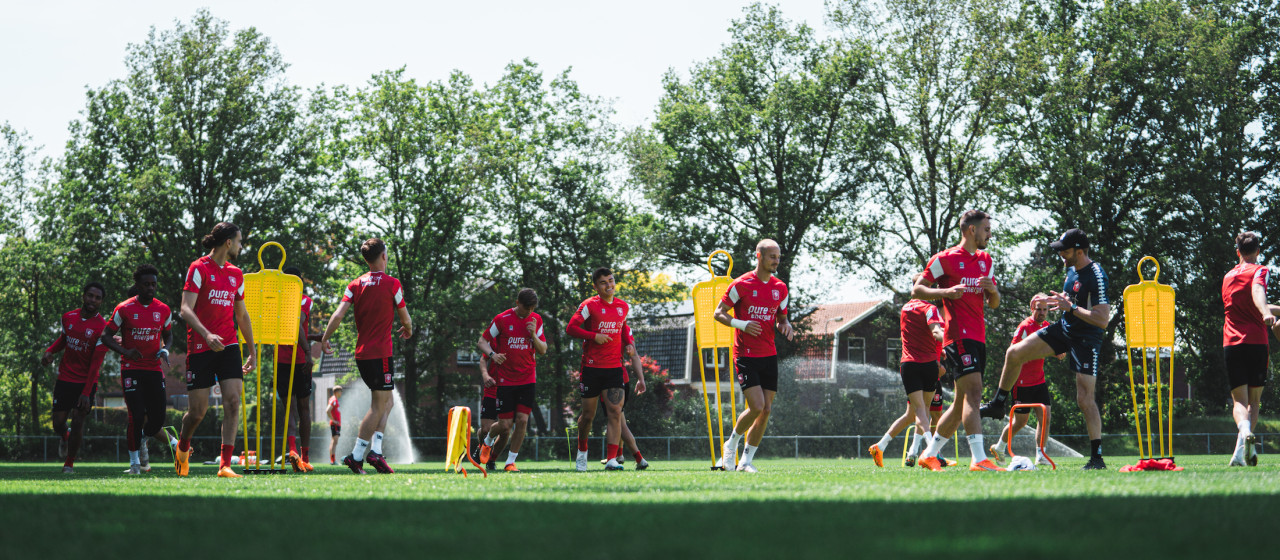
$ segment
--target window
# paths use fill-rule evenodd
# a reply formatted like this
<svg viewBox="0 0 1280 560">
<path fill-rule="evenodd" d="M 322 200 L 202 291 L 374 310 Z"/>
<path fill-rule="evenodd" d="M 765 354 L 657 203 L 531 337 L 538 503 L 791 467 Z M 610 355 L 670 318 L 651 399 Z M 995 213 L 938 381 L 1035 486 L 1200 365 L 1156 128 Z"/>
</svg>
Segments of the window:
<svg viewBox="0 0 1280 560">
<path fill-rule="evenodd" d="M 898 338 L 891 338 L 886 340 L 886 362 L 888 369 L 897 370 L 899 366 L 899 362 L 901 355 L 901 340 Z"/>
<path fill-rule="evenodd" d="M 703 353 L 704 367 L 708 370 L 713 370 L 716 366 L 715 359 L 713 355 L 714 350 L 710 349 L 703 349 Z M 729 356 L 731 352 L 729 349 L 719 349 L 719 366 L 722 371 L 727 370 L 729 363 Z"/>
<path fill-rule="evenodd" d="M 457 365 L 479 365 L 480 355 L 473 349 L 461 349 L 457 351 L 456 357 Z"/>
<path fill-rule="evenodd" d="M 846 360 L 850 362 L 859 364 L 866 363 L 866 357 L 865 338 L 859 338 L 851 337 L 846 340 L 847 353 Z"/>
</svg>

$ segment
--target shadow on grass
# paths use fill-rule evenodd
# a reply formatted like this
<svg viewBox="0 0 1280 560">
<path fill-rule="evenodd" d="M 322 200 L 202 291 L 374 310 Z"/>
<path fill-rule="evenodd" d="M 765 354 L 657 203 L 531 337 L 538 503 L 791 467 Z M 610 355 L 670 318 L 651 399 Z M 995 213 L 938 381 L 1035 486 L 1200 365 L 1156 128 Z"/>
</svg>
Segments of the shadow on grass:
<svg viewBox="0 0 1280 560">
<path fill-rule="evenodd" d="M 673 558 L 812 558 L 816 554 L 868 558 L 931 557 L 968 558 L 992 552 L 1006 558 L 1092 558 L 1209 557 L 1223 552 L 1227 537 L 1278 513 L 1280 506 L 1273 496 L 1150 497 L 920 502 L 915 503 L 778 501 L 765 502 L 596 504 L 484 500 L 400 500 L 390 496 L 335 500 L 227 497 L 11 494 L 0 497 L 0 526 L 5 528 L 4 557 L 15 558 L 93 557 L 235 558 L 272 556 L 284 558 L 399 557 L 418 558 L 510 556 L 520 558 L 592 558 L 666 560 Z"/>
</svg>

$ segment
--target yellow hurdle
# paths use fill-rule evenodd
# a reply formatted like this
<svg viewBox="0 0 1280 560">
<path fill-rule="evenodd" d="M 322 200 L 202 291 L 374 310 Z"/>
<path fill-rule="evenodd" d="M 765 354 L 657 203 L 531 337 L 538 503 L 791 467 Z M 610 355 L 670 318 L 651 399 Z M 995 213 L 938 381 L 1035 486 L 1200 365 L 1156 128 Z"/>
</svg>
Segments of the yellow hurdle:
<svg viewBox="0 0 1280 560">
<path fill-rule="evenodd" d="M 257 399 L 255 436 L 253 449 L 261 463 L 263 457 L 261 412 L 262 408 L 262 347 L 266 345 L 298 345 L 301 300 L 303 288 L 302 280 L 296 276 L 284 274 L 281 270 L 287 257 L 285 250 L 278 242 L 267 242 L 261 246 L 257 254 L 260 272 L 244 274 L 245 303 L 255 336 L 257 358 L 256 363 L 256 395 Z M 261 464 L 254 465 L 254 469 L 245 468 L 245 474 L 268 474 L 286 472 L 283 468 L 277 469 L 275 440 L 276 422 L 273 408 L 269 461 L 270 469 L 264 469 Z M 282 254 L 279 266 L 275 269 L 267 269 L 262 260 L 263 251 L 270 246 L 278 247 Z M 286 398 L 283 434 L 281 436 L 281 450 L 286 449 L 287 436 L 292 398 Z M 247 425 L 247 415 L 242 413 L 242 427 L 244 435 L 244 449 L 250 449 Z M 275 371 L 273 377 L 272 398 L 278 398 L 275 388 L 279 386 L 280 371 Z M 297 364 L 291 364 L 287 387 L 292 387 Z M 241 395 L 243 412 L 246 391 L 242 390 Z"/>
<path fill-rule="evenodd" d="M 707 268 L 712 276 L 711 280 L 698 283 L 691 290 L 695 319 L 695 335 L 708 433 L 713 469 L 718 456 L 723 447 L 724 433 L 723 403 L 721 399 L 720 374 L 720 349 L 730 349 L 733 341 L 733 329 L 714 320 L 714 313 L 732 281 L 733 259 L 727 251 L 718 250 L 708 255 Z M 719 419 L 719 435 L 720 445 L 718 449 L 713 429 L 705 373 L 705 358 L 702 351 L 709 350 L 713 351 L 717 415 Z M 716 276 L 711 262 L 717 255 L 723 255 L 728 261 L 725 276 Z M 729 363 L 730 391 L 729 398 L 732 418 L 737 419 L 735 394 L 732 388 L 733 364 L 730 358 Z M 733 465 L 737 456 L 726 459 L 725 465 Z"/>
<path fill-rule="evenodd" d="M 471 457 L 469 445 L 471 436 L 471 411 L 469 407 L 463 406 L 455 406 L 448 411 L 447 424 L 447 447 L 445 463 L 445 471 L 461 472 L 466 478 L 467 474 L 462 461 L 464 457 L 476 467 L 487 479 L 487 471 Z"/>
<path fill-rule="evenodd" d="M 1152 256 L 1145 256 L 1138 263 L 1139 284 L 1127 286 L 1123 293 L 1126 328 L 1126 346 L 1131 394 L 1140 458 L 1145 459 L 1173 458 L 1172 424 L 1175 332 L 1174 328 L 1176 311 L 1175 292 L 1172 287 L 1158 283 L 1160 265 Z M 1134 373 L 1133 350 L 1138 350 L 1142 357 L 1143 411 L 1139 410 Z M 1154 369 L 1156 420 L 1154 427 L 1156 435 L 1153 440 L 1151 381 L 1150 368 L 1153 363 Z M 1142 277 L 1142 264 L 1148 261 L 1155 266 L 1153 279 L 1148 281 Z M 1165 348 L 1169 352 L 1167 383 L 1162 376 L 1161 353 Z M 1168 387 L 1168 405 L 1165 409 L 1162 389 Z M 1155 455 L 1158 443 L 1159 456 Z M 1149 353 L 1153 360 L 1147 361 Z"/>
</svg>

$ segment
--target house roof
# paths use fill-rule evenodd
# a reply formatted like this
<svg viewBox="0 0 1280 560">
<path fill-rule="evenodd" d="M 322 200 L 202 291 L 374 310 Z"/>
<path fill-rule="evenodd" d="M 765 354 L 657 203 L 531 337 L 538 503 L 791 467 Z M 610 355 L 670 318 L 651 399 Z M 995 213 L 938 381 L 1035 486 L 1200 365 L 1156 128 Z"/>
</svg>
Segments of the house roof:
<svg viewBox="0 0 1280 560">
<path fill-rule="evenodd" d="M 867 317 L 887 300 L 870 300 L 864 301 L 825 304 L 817 306 L 810 319 L 810 333 L 814 335 L 828 336 L 843 330 Z"/>
</svg>

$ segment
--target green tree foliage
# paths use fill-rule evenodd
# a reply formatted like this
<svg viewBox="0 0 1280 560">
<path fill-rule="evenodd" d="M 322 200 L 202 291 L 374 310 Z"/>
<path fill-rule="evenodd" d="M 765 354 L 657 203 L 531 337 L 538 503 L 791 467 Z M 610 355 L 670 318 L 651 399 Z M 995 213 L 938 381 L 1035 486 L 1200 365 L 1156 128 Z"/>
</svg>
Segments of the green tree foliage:
<svg viewBox="0 0 1280 560">
<path fill-rule="evenodd" d="M 685 80 L 674 69 L 663 76 L 663 92 L 652 131 L 637 131 L 629 137 L 628 154 L 633 180 L 657 209 L 666 234 L 653 249 L 672 262 L 701 267 L 710 251 L 728 247 L 738 263 L 748 263 L 759 238 L 773 238 L 780 244 L 783 259 L 778 274 L 783 281 L 789 280 L 795 257 L 814 246 L 820 223 L 843 221 L 855 211 L 854 202 L 873 176 L 873 153 L 878 141 L 871 121 L 865 118 L 875 103 L 865 81 L 873 62 L 862 44 L 817 39 L 811 27 L 789 23 L 777 8 L 755 4 L 730 26 L 731 40 L 716 57 L 696 65 Z"/>
<path fill-rule="evenodd" d="M 478 246 L 483 225 L 482 200 L 477 144 L 485 135 L 482 98 L 465 75 L 456 73 L 447 81 L 422 84 L 404 77 L 403 69 L 375 74 L 364 88 L 351 91 L 339 87 L 331 101 L 337 112 L 329 131 L 335 133 L 328 143 L 329 157 L 340 165 L 335 187 L 342 211 L 353 223 L 355 234 L 335 253 L 351 265 L 344 269 L 360 275 L 364 264 L 357 248 L 366 237 L 380 237 L 387 243 L 390 256 L 389 273 L 401 280 L 415 327 L 413 336 L 398 347 L 405 374 L 404 396 L 415 431 L 428 425 L 422 413 L 421 383 L 434 379 L 431 402 L 437 417 L 429 425 L 443 427 L 446 398 L 458 394 L 465 378 L 444 372 L 457 347 L 473 334 L 463 327 L 479 320 L 473 297 L 485 259 Z M 336 281 L 344 283 L 351 279 L 345 275 Z"/>
<path fill-rule="evenodd" d="M 171 30 L 152 29 L 144 43 L 130 45 L 125 61 L 128 76 L 87 92 L 87 105 L 80 120 L 73 122 L 58 181 L 40 197 L 45 228 L 73 247 L 89 269 L 109 280 L 108 300 L 121 299 L 134 263 L 153 263 L 161 270 L 161 298 L 176 307 L 187 265 L 203 251 L 198 242 L 218 221 L 233 221 L 244 229 L 249 246 L 275 238 L 291 223 L 281 213 L 306 196 L 296 188 L 308 152 L 298 143 L 300 95 L 284 79 L 285 64 L 271 41 L 253 28 L 232 31 L 227 23 L 201 9 L 189 23 L 177 22 Z M 251 259 L 241 259 L 240 266 L 255 269 Z"/>
</svg>

